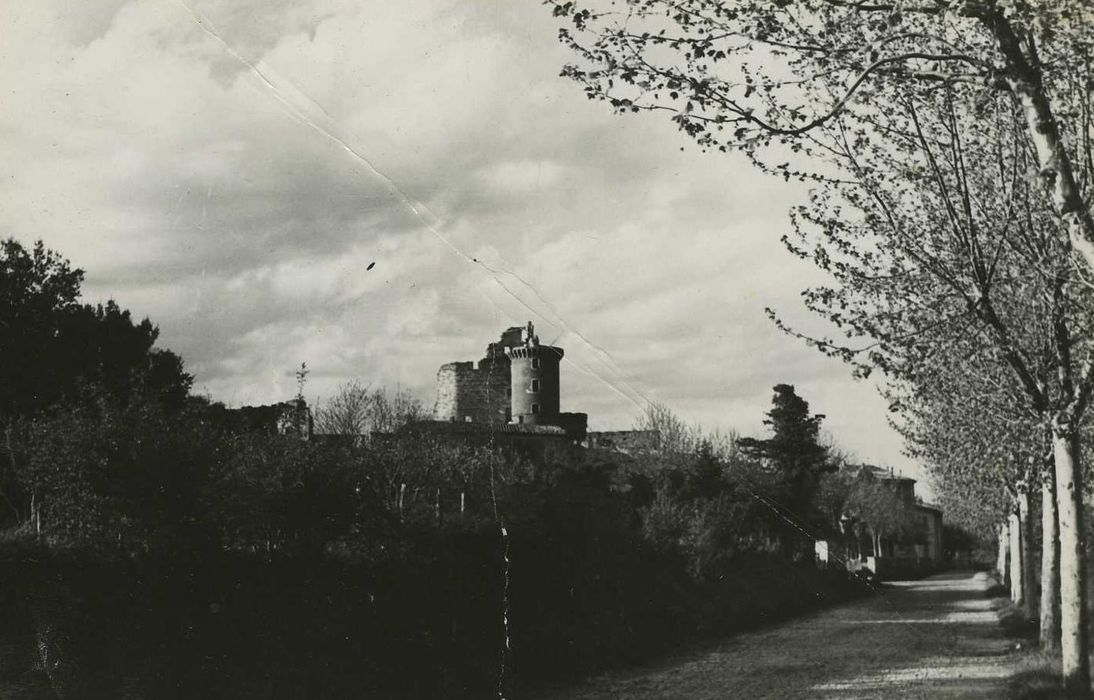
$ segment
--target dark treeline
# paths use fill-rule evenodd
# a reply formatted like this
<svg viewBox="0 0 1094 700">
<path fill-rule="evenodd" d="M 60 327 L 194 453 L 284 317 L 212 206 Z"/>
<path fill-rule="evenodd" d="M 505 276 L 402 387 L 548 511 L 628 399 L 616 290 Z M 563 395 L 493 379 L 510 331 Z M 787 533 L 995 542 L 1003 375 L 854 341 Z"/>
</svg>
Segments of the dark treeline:
<svg viewBox="0 0 1094 700">
<path fill-rule="evenodd" d="M 767 439 L 737 439 L 693 431 L 656 406 L 641 426 L 662 431 L 663 451 L 631 455 L 559 445 L 533 457 L 503 446 L 479 446 L 398 433 L 369 441 L 307 439 L 250 428 L 222 406 L 189 394 L 191 380 L 176 355 L 155 348 L 156 328 L 111 304 L 92 308 L 78 302 L 81 273 L 41 246 L 28 250 L 9 240 L 0 253 L 1 368 L 20 380 L 3 384 L 2 545 L 0 696 L 72 698 L 477 697 L 556 682 L 605 667 L 648 660 L 672 648 L 846 598 L 862 589 L 840 567 L 823 571 L 813 564 L 812 541 L 817 535 L 857 543 L 869 533 L 906 528 L 898 502 L 820 442 L 820 417 L 787 385 L 776 386 Z"/>
</svg>

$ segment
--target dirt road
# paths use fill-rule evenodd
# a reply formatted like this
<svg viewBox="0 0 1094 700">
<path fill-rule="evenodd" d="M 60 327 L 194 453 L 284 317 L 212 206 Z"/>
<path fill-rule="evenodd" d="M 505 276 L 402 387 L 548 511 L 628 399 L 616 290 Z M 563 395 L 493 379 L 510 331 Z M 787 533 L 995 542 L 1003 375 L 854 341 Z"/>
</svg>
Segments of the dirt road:
<svg viewBox="0 0 1094 700">
<path fill-rule="evenodd" d="M 1016 640 L 1005 638 L 995 611 L 1003 601 L 987 597 L 988 580 L 982 575 L 964 573 L 940 575 L 920 581 L 889 583 L 875 596 L 758 632 L 740 635 L 691 656 L 674 659 L 659 667 L 607 675 L 549 697 L 554 700 L 687 698 L 691 700 L 724 698 L 1005 698 L 1007 681 L 1015 672 Z"/>
</svg>

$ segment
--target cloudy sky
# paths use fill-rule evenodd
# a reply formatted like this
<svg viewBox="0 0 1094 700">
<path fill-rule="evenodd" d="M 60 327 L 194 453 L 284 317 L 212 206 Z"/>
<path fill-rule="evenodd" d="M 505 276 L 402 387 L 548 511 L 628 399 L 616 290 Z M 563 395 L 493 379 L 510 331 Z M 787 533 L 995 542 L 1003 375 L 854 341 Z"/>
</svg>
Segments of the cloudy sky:
<svg viewBox="0 0 1094 700">
<path fill-rule="evenodd" d="M 110 298 L 159 324 L 162 345 L 183 354 L 199 390 L 231 405 L 282 400 L 295 393 L 294 370 L 304 360 L 312 370 L 306 394 L 321 399 L 347 379 L 410 388 L 431 405 L 436 367 L 447 361 L 476 359 L 503 328 L 534 320 L 542 340 L 564 346 L 563 410 L 588 412 L 593 428 L 628 428 L 646 400 L 661 400 L 690 420 L 757 434 L 775 383 L 791 383 L 821 413 L 838 441 L 863 459 L 915 472 L 885 420 L 885 408 L 871 384 L 851 381 L 848 369 L 774 330 L 762 311 L 767 304 L 800 321 L 799 289 L 819 276 L 780 247 L 789 208 L 803 197 L 803 188 L 758 175 L 743 158 L 699 153 L 663 116 L 616 117 L 557 74 L 568 58 L 549 11 L 534 0 L 440 0 L 397 3 L 374 0 L 37 0 L 0 4 L 0 232 L 27 242 L 40 238 L 86 270 L 85 295 L 91 302 Z"/>
</svg>

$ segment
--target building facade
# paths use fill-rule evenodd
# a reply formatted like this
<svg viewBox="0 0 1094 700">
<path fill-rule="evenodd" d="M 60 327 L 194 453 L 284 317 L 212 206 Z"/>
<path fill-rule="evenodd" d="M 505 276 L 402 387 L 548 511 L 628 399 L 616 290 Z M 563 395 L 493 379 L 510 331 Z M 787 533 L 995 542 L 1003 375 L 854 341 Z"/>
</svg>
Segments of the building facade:
<svg viewBox="0 0 1094 700">
<path fill-rule="evenodd" d="M 918 499 L 915 492 L 916 480 L 896 473 L 892 468 L 885 469 L 870 465 L 862 465 L 856 479 L 878 483 L 895 495 L 908 520 L 899 532 L 882 532 L 867 526 L 866 531 L 860 531 L 854 526 L 857 516 L 853 513 L 845 513 L 841 521 L 841 528 L 848 541 L 817 540 L 816 551 L 818 560 L 827 564 L 836 559 L 842 561 L 851 570 L 865 569 L 882 578 L 896 578 L 920 575 L 941 568 L 946 564 L 943 546 L 943 515 L 941 510 Z"/>
</svg>

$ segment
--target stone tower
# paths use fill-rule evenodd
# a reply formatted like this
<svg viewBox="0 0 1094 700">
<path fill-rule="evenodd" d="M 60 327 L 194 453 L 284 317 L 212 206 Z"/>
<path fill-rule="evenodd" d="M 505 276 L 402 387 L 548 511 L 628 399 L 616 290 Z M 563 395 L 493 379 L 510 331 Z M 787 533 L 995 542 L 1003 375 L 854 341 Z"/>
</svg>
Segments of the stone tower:
<svg viewBox="0 0 1094 700">
<path fill-rule="evenodd" d="M 485 428 L 511 435 L 561 436 L 577 441 L 584 440 L 587 433 L 587 415 L 583 413 L 560 413 L 560 361 L 563 356 L 563 348 L 541 345 L 530 321 L 526 326 L 511 327 L 502 333 L 499 340 L 489 344 L 484 357 L 478 362 L 453 362 L 441 366 L 437 375 L 437 401 L 434 408 L 434 417 L 436 422 L 470 424 L 475 428 Z"/>
<path fill-rule="evenodd" d="M 489 344 L 484 357 L 478 362 L 453 362 L 440 366 L 437 377 L 438 398 L 434 408 L 434 417 L 440 421 L 503 424 L 508 423 L 511 415 L 509 359 L 505 351 L 507 347 L 521 345 L 524 328 L 518 326 L 507 329 L 498 341 Z"/>
<path fill-rule="evenodd" d="M 560 362 L 564 353 L 563 348 L 541 345 L 535 333 L 533 324 L 529 322 L 522 335 L 522 343 L 504 348 L 510 361 L 511 405 L 510 422 L 533 425 L 544 424 L 557 424 L 560 417 Z"/>
</svg>

